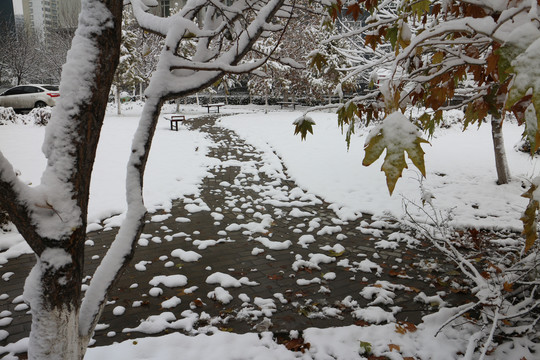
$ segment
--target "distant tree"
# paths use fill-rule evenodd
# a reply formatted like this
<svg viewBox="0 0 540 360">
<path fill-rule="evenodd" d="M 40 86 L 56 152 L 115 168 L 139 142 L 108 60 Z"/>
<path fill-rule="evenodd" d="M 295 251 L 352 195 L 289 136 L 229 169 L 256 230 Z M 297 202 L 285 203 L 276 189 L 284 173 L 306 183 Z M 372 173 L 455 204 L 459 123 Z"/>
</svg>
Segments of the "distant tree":
<svg viewBox="0 0 540 360">
<path fill-rule="evenodd" d="M 23 25 L 16 25 L 16 32 L 8 32 L 2 35 L 2 39 L 0 43 L 2 47 L 2 62 L 7 70 L 16 81 L 16 86 L 35 77 L 39 72 L 38 61 L 40 54 L 41 42 L 38 36 L 32 31 L 25 29 Z"/>
<path fill-rule="evenodd" d="M 230 93 L 230 89 L 234 88 L 235 86 L 240 85 L 240 76 L 238 75 L 228 74 L 225 76 L 215 84 L 218 91 L 221 90 L 223 91 L 225 99 L 225 104 L 229 104 L 228 100 Z"/>
<path fill-rule="evenodd" d="M 59 83 L 62 71 L 62 67 L 66 61 L 67 54 L 71 46 L 71 43 L 75 32 L 75 28 L 58 28 L 54 29 L 48 29 L 45 35 L 45 41 L 40 44 L 39 63 L 40 64 L 38 68 L 41 74 L 40 76 L 50 82 Z"/>
<path fill-rule="evenodd" d="M 8 57 L 7 49 L 9 42 L 9 36 L 2 36 L 0 39 L 0 84 L 8 83 L 9 79 L 9 74 L 7 62 L 7 55 Z M 8 34 L 9 30 L 6 26 L 0 28 L 0 33 L 4 34 Z"/>
<path fill-rule="evenodd" d="M 287 35 L 279 41 L 279 46 L 275 46 L 277 38 L 268 38 L 259 45 L 261 49 L 272 50 L 274 55 L 264 67 L 260 69 L 259 75 L 250 79 L 249 86 L 252 90 L 261 95 L 281 96 L 286 102 L 290 97 L 294 100 L 300 98 L 305 98 L 309 101 L 321 101 L 327 96 L 331 96 L 335 88 L 346 74 L 339 69 L 349 67 L 351 64 L 346 56 L 341 53 L 335 45 L 341 41 L 334 41 L 319 47 L 320 42 L 328 38 L 328 35 L 321 31 L 321 25 L 325 19 L 324 8 L 304 1 L 298 1 L 294 17 L 287 19 Z M 345 82 L 342 87 L 354 92 L 353 82 Z M 324 62 L 318 63 L 322 57 L 324 55 Z"/>
<path fill-rule="evenodd" d="M 78 24 L 78 20 L 79 14 L 81 10 L 81 1 L 79 0 L 71 1 L 58 1 L 57 5 L 58 7 L 58 28 L 63 29 L 70 29 L 73 31 L 77 28 Z"/>
<path fill-rule="evenodd" d="M 43 149 L 47 162 L 40 185 L 30 187 L 19 179 L 10 162 L 0 152 L 0 209 L 4 210 L 36 254 L 36 263 L 26 282 L 24 296 L 32 310 L 32 330 L 29 338 L 28 359 L 82 359 L 107 300 L 108 294 L 133 256 L 136 242 L 142 231 L 146 214 L 142 194 L 145 167 L 163 102 L 200 91 L 215 83 L 227 73 L 245 73 L 261 67 L 271 54 L 260 53 L 244 61 L 262 34 L 284 31 L 284 27 L 275 24 L 276 16 L 287 17 L 293 9 L 282 0 L 259 0 L 254 7 L 251 2 L 235 1 L 224 3 L 212 1 L 188 0 L 179 12 L 166 19 L 147 14 L 148 6 L 157 4 L 155 0 L 83 0 L 80 21 L 62 75 L 60 86 L 62 96 L 54 108 L 46 133 Z M 120 58 L 122 5 L 130 2 L 140 27 L 166 38 L 159 62 L 145 93 L 147 98 L 134 139 L 128 164 L 126 181 L 127 213 L 119 232 L 92 278 L 83 298 L 82 283 L 89 193 L 92 170 L 113 77 Z M 178 54 L 185 40 L 195 45 L 195 51 L 190 58 Z"/>
<path fill-rule="evenodd" d="M 355 48 L 355 42 L 348 39 L 341 39 L 330 41 L 324 41 L 328 38 L 328 34 L 336 34 L 336 29 L 323 22 L 323 31 L 317 31 L 312 33 L 313 43 L 317 45 L 306 55 L 308 67 L 305 71 L 308 83 L 314 95 L 321 98 L 327 94 L 330 104 L 333 95 L 343 99 L 344 94 L 353 95 L 357 93 L 358 89 L 358 80 L 347 76 L 349 68 L 354 64 L 348 55 L 350 49 Z"/>
<path fill-rule="evenodd" d="M 270 59 L 263 65 L 257 71 L 250 75 L 247 85 L 251 95 L 264 96 L 266 105 L 268 105 L 268 96 L 278 96 L 277 91 L 283 86 L 283 82 L 287 80 L 278 77 L 286 66 L 278 61 Z M 276 38 L 271 37 L 263 40 L 256 45 L 256 52 L 279 54 L 282 44 L 278 44 Z"/>
<path fill-rule="evenodd" d="M 148 84 L 152 74 L 156 69 L 157 64 L 159 60 L 159 56 L 163 47 L 163 38 L 155 34 L 142 29 L 134 24 L 132 31 L 135 31 L 137 43 L 134 50 L 136 53 L 136 58 L 140 60 L 134 63 L 137 76 L 140 81 L 138 85 L 141 98 L 142 98 L 144 89 Z"/>
<path fill-rule="evenodd" d="M 58 3 L 58 21 L 56 26 L 46 28 L 42 42 L 40 47 L 39 64 L 40 77 L 48 82 L 59 83 L 62 71 L 62 67 L 66 60 L 67 53 L 69 49 L 77 27 L 80 8 L 80 2 L 76 1 L 63 1 Z"/>
<path fill-rule="evenodd" d="M 121 116 L 121 102 L 120 95 L 121 89 L 132 89 L 140 83 L 144 82 L 144 78 L 141 77 L 139 71 L 140 67 L 139 64 L 145 61 L 144 57 L 140 56 L 140 49 L 138 52 L 138 33 L 135 26 L 135 20 L 130 9 L 126 8 L 123 15 L 121 51 L 119 64 L 116 71 L 113 81 L 115 95 L 115 99 L 117 106 L 117 114 Z"/>
<path fill-rule="evenodd" d="M 248 85 L 252 93 L 264 96 L 267 101 L 268 96 L 281 97 L 286 101 L 291 97 L 295 99 L 304 96 L 312 96 L 316 88 L 310 87 L 309 75 L 306 70 L 307 54 L 316 47 L 316 35 L 319 31 L 321 17 L 320 12 L 322 8 L 315 6 L 308 6 L 306 2 L 300 0 L 296 6 L 294 18 L 282 19 L 282 23 L 287 25 L 287 36 L 280 38 L 276 36 L 268 37 L 258 45 L 258 51 L 266 52 L 270 51 L 274 54 L 256 76 L 252 77 L 249 81 Z"/>
</svg>

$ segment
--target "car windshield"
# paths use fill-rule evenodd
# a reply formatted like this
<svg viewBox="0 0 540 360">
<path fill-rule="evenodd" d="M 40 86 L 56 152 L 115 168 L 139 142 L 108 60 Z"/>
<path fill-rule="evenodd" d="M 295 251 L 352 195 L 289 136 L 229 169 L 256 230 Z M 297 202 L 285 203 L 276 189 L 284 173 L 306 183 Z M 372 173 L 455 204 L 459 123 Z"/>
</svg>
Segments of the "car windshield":
<svg viewBox="0 0 540 360">
<path fill-rule="evenodd" d="M 55 85 L 45 85 L 41 87 L 45 88 L 46 90 L 53 91 L 59 91 L 59 86 Z"/>
</svg>

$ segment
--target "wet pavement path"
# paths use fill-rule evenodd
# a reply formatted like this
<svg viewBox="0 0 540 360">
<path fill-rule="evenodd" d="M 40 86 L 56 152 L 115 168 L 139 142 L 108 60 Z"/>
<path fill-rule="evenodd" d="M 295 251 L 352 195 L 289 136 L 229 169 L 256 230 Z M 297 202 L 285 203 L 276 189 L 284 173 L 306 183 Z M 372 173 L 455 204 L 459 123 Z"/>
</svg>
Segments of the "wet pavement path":
<svg viewBox="0 0 540 360">
<path fill-rule="evenodd" d="M 95 333 L 95 345 L 104 345 L 128 339 L 180 331 L 190 334 L 218 329 L 235 332 L 268 331 L 280 334 L 307 328 L 383 323 L 389 321 L 419 323 L 422 316 L 435 310 L 444 300 L 454 305 L 467 300 L 454 289 L 460 285 L 453 266 L 439 261 L 435 251 L 426 247 L 390 221 L 373 220 L 368 216 L 348 218 L 335 206 L 300 188 L 287 177 L 286 170 L 269 167 L 265 155 L 230 131 L 215 125 L 216 117 L 208 116 L 183 125 L 206 133 L 215 144 L 208 155 L 217 159 L 210 175 L 202 183 L 200 196 L 175 201 L 172 211 L 150 214 L 131 265 L 122 277 L 106 308 Z M 3 346 L 29 336 L 30 318 L 20 296 L 25 278 L 34 261 L 32 255 L 23 255 L 0 267 L 0 274 L 13 273 L 0 287 L 0 330 L 10 334 L 0 341 L 0 358 Z M 86 266 L 89 274 L 93 272 L 117 232 L 113 230 L 89 233 Z"/>
</svg>

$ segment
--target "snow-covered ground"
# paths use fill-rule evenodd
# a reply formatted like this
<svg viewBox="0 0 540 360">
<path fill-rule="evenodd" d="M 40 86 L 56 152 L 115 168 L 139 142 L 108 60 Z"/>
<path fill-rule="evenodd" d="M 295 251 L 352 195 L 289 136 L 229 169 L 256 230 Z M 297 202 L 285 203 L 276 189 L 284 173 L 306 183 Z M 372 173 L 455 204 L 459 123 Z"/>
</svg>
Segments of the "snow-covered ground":
<svg viewBox="0 0 540 360">
<path fill-rule="evenodd" d="M 521 224 L 519 219 L 527 201 L 520 196 L 538 170 L 537 165 L 538 160 L 514 149 L 514 145 L 521 139 L 522 128 L 511 122 L 504 123 L 504 133 L 509 166 L 513 179 L 510 184 L 498 186 L 489 124 L 479 127 L 472 127 L 463 132 L 459 125 L 446 129 L 439 129 L 429 144 L 424 144 L 427 178 L 421 181 L 420 173 L 409 160 L 409 169 L 405 170 L 392 195 L 387 190 L 384 174 L 381 170 L 382 158 L 369 167 L 362 166 L 364 142 L 369 129 L 358 131 L 347 152 L 344 136 L 337 126 L 337 115 L 326 113 L 319 113 L 311 115 L 316 122 L 313 135 L 309 134 L 304 142 L 293 131 L 292 121 L 300 116 L 302 112 L 281 112 L 254 115 L 247 114 L 223 118 L 220 122 L 259 148 L 269 152 L 275 152 L 284 162 L 290 175 L 299 185 L 322 197 L 328 202 L 335 203 L 355 211 L 367 212 L 378 217 L 388 215 L 403 217 L 403 199 L 420 203 L 420 184 L 435 197 L 433 204 L 439 211 L 451 211 L 456 226 L 510 229 L 519 231 Z M 459 116 L 459 112 L 448 113 L 448 121 Z"/>
<path fill-rule="evenodd" d="M 235 130 L 239 135 L 264 152 L 268 167 L 280 168 L 280 157 L 290 176 L 300 187 L 336 205 L 337 215 L 345 219 L 362 212 L 378 218 L 390 215 L 398 218 L 403 216 L 402 199 L 420 202 L 420 175 L 412 165 L 401 178 L 391 198 L 388 193 L 379 162 L 369 167 L 362 166 L 364 140 L 368 129 L 359 130 L 348 152 L 343 136 L 337 126 L 335 113 L 317 113 L 312 116 L 316 120 L 315 133 L 303 142 L 293 134 L 293 122 L 302 112 L 273 109 L 266 114 L 264 108 L 226 106 L 220 125 Z M 307 329 L 303 334 L 304 341 L 312 345 L 305 353 L 288 351 L 273 341 L 270 334 L 232 334 L 216 331 L 212 337 L 204 334 L 188 337 L 177 333 L 155 338 L 145 338 L 114 345 L 89 349 L 86 359 L 120 358 L 141 359 L 177 359 L 180 352 L 184 359 L 354 359 L 371 353 L 397 360 L 408 356 L 425 359 L 453 359 L 458 351 L 465 351 L 471 332 L 466 327 L 459 330 L 449 328 L 437 338 L 433 336 L 448 314 L 440 313 L 425 318 L 417 331 L 396 332 L 395 324 L 323 329 Z M 530 178 L 537 174 L 536 161 L 512 148 L 521 138 L 521 130 L 516 124 L 506 123 L 504 127 L 508 158 L 513 179 L 510 184 L 497 187 L 489 125 L 463 131 L 458 127 L 441 129 L 425 148 L 427 175 L 421 185 L 434 196 L 433 202 L 437 209 L 452 212 L 454 225 L 461 226 L 519 230 L 521 213 L 527 201 L 520 196 Z M 169 130 L 169 122 L 163 118 L 158 125 L 145 177 L 145 202 L 150 211 L 170 208 L 172 199 L 199 193 L 198 186 L 216 160 L 206 156 L 210 141 L 201 134 L 181 128 L 178 132 Z M 108 113 L 101 137 L 92 181 L 89 214 L 89 230 L 119 225 L 125 206 L 124 182 L 125 166 L 140 110 L 138 105 L 129 105 L 121 117 Z M 37 184 L 46 163 L 40 149 L 45 128 L 29 125 L 7 125 L 0 127 L 0 149 L 28 183 Z M 0 234 L 0 265 L 11 258 L 30 251 L 18 234 Z M 180 111 L 189 118 L 204 115 L 206 110 L 195 106 L 181 106 Z M 515 349 L 511 358 L 531 358 L 525 343 L 523 349 Z M 500 348 L 491 356 L 503 356 L 504 349 Z M 173 107 L 164 109 L 165 113 L 173 111 Z M 17 345 L 24 347 L 24 340 Z"/>
</svg>

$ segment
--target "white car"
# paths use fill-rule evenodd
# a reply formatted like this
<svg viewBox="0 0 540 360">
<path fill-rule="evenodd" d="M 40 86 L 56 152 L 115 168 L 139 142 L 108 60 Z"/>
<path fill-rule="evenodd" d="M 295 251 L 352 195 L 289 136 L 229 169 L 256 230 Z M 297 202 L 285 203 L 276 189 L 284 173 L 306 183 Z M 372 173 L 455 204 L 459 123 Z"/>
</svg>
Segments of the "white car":
<svg viewBox="0 0 540 360">
<path fill-rule="evenodd" d="M 21 85 L 11 88 L 0 94 L 0 106 L 5 107 L 11 107 L 16 110 L 30 110 L 37 107 L 54 106 L 56 102 L 55 99 L 60 96 L 58 85 L 41 85 L 29 84 L 27 85 Z"/>
</svg>

